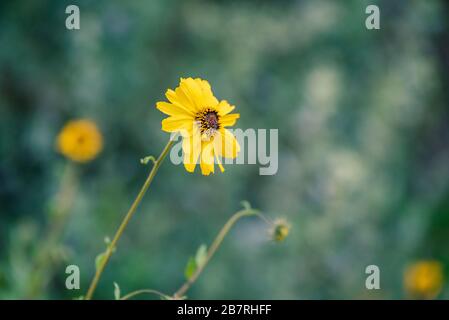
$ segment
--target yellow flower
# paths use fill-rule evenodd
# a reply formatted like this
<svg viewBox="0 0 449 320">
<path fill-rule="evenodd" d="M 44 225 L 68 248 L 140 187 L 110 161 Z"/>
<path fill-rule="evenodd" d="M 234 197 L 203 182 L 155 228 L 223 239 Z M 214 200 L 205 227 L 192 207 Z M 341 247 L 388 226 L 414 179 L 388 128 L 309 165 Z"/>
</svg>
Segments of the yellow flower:
<svg viewBox="0 0 449 320">
<path fill-rule="evenodd" d="M 162 130 L 168 132 L 177 132 L 181 134 L 183 138 L 183 143 L 182 147 L 184 156 L 183 160 L 185 168 L 189 172 L 193 172 L 197 163 L 200 163 L 201 170 L 203 175 L 208 175 L 214 172 L 214 163 L 216 161 L 221 171 L 225 171 L 219 158 L 235 158 L 240 150 L 240 147 L 233 134 L 225 128 L 235 124 L 240 115 L 236 113 L 230 113 L 235 107 L 231 105 L 225 100 L 218 101 L 214 95 L 208 82 L 199 78 L 181 78 L 179 86 L 175 90 L 167 89 L 166 96 L 169 102 L 158 102 L 156 105 L 157 109 L 170 116 L 162 121 Z"/>
<path fill-rule="evenodd" d="M 99 153 L 102 149 L 103 143 L 103 139 L 101 134 L 95 123 L 93 121 L 85 119 L 69 121 L 62 129 L 58 135 L 56 143 L 59 152 L 68 158 L 74 161 L 84 163 L 93 160 Z"/>
<path fill-rule="evenodd" d="M 273 226 L 270 233 L 271 233 L 271 237 L 273 241 L 277 242 L 281 242 L 285 240 L 285 239 L 288 235 L 290 230 L 290 224 L 284 219 L 278 219 L 273 222 Z"/>
<path fill-rule="evenodd" d="M 411 297 L 418 298 L 431 299 L 436 298 L 442 289 L 443 281 L 443 270 L 442 265 L 438 261 L 424 260 L 415 263 L 406 268 L 404 275 L 404 286 L 406 291 Z"/>
</svg>

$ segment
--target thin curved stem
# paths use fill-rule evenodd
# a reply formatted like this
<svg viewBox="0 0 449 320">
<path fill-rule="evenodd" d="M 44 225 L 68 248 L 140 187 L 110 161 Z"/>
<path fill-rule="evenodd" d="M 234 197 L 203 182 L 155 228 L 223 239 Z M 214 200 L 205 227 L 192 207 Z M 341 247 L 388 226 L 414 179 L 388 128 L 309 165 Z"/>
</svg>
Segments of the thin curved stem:
<svg viewBox="0 0 449 320">
<path fill-rule="evenodd" d="M 119 299 L 122 300 L 127 300 L 135 296 L 146 293 L 151 294 L 155 294 L 159 296 L 164 299 L 168 299 L 170 297 L 156 290 L 148 289 L 140 289 L 142 290 L 137 290 L 126 295 Z"/>
<path fill-rule="evenodd" d="M 170 149 L 174 142 L 171 138 L 158 158 L 155 162 L 145 182 L 133 203 L 124 218 L 114 236 L 111 242 L 108 246 L 102 259 L 101 263 L 97 269 L 94 277 L 91 282 L 85 298 L 86 300 L 90 300 L 92 297 L 102 274 L 109 261 L 112 254 L 118 242 L 129 222 L 133 216 L 138 206 L 143 198 L 159 168 L 161 164 L 167 155 Z"/>
<path fill-rule="evenodd" d="M 258 216 L 265 220 L 265 218 L 261 215 L 259 211 L 251 208 L 246 208 L 235 213 L 227 222 L 220 231 L 207 252 L 206 258 L 204 262 L 199 266 L 193 274 L 173 295 L 174 299 L 181 299 L 189 289 L 194 282 L 195 282 L 206 266 L 217 250 L 221 244 L 223 240 L 229 231 L 238 220 L 244 217 L 249 216 Z"/>
</svg>

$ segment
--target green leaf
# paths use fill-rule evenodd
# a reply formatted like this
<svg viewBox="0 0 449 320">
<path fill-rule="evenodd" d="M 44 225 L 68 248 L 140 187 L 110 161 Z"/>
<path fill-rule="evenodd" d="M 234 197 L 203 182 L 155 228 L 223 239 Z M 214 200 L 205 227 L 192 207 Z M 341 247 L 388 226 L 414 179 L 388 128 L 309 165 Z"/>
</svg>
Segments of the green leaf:
<svg viewBox="0 0 449 320">
<path fill-rule="evenodd" d="M 207 257 L 207 246 L 204 244 L 202 244 L 198 249 L 195 256 L 195 260 L 197 267 L 201 267 L 205 262 Z"/>
<path fill-rule="evenodd" d="M 120 300 L 121 294 L 119 285 L 115 282 L 113 283 L 114 287 L 114 296 L 115 300 Z"/>
<path fill-rule="evenodd" d="M 187 280 L 189 280 L 195 272 L 197 268 L 197 265 L 195 259 L 196 258 L 190 257 L 187 263 L 184 274 Z"/>
<path fill-rule="evenodd" d="M 190 257 L 187 263 L 184 274 L 187 280 L 191 278 L 198 268 L 204 266 L 202 265 L 206 262 L 207 256 L 207 247 L 204 243 L 197 250 L 195 256 L 196 257 Z"/>
<path fill-rule="evenodd" d="M 104 253 L 101 253 L 96 257 L 95 262 L 96 270 L 98 271 L 100 267 L 103 263 L 106 257 L 106 252 L 102 252 Z"/>
<path fill-rule="evenodd" d="M 241 200 L 241 205 L 242 205 L 244 209 L 248 210 L 251 209 L 251 204 L 248 202 L 250 201 L 244 200 L 242 202 Z"/>
</svg>

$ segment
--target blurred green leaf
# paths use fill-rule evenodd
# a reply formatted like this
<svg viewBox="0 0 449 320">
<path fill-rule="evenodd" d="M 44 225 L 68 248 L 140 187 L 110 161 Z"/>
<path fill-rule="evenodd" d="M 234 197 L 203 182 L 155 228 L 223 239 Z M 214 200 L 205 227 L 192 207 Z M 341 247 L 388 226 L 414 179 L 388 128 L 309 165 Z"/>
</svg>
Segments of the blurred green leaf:
<svg viewBox="0 0 449 320">
<path fill-rule="evenodd" d="M 207 257 L 207 246 L 204 244 L 202 244 L 198 249 L 195 256 L 195 260 L 197 267 L 198 267 L 202 266 L 205 262 Z"/>
<path fill-rule="evenodd" d="M 103 262 L 106 257 L 106 252 L 104 252 L 100 254 L 96 257 L 95 262 L 96 269 L 98 272 L 99 267 L 101 266 Z"/>
<path fill-rule="evenodd" d="M 140 158 L 140 163 L 144 165 L 146 165 L 151 161 L 154 165 L 156 162 L 156 158 L 153 156 L 147 156 L 145 157 L 141 159 Z"/>
<path fill-rule="evenodd" d="M 192 257 L 190 257 L 187 263 L 184 274 L 186 279 L 189 280 L 192 276 L 196 270 L 197 269 L 197 265 L 195 259 Z"/>
<path fill-rule="evenodd" d="M 242 200 L 241 202 L 241 206 L 242 205 L 244 209 L 248 210 L 251 209 L 251 205 L 249 201 L 245 200 Z"/>
<path fill-rule="evenodd" d="M 115 282 L 113 283 L 114 287 L 114 296 L 115 300 L 120 300 L 121 294 L 119 285 Z"/>
<path fill-rule="evenodd" d="M 187 263 L 184 274 L 185 274 L 186 279 L 189 280 L 199 267 L 200 267 L 206 262 L 207 256 L 207 246 L 203 243 L 197 250 L 195 256 L 196 257 L 190 257 Z"/>
</svg>

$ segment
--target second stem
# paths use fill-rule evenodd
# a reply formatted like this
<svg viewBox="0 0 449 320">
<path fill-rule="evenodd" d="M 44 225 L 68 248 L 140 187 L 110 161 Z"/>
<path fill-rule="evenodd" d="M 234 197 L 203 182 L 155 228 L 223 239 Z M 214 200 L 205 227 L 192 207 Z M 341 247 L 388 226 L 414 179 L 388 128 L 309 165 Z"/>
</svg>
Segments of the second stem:
<svg viewBox="0 0 449 320">
<path fill-rule="evenodd" d="M 154 163 L 153 167 L 150 172 L 145 182 L 140 191 L 124 218 L 114 236 L 111 242 L 108 246 L 101 260 L 101 262 L 97 269 L 94 277 L 92 280 L 86 295 L 85 299 L 88 300 L 92 299 L 94 293 L 103 272 L 109 261 L 112 254 L 113 253 L 118 241 L 119 240 L 145 194 L 149 187 L 161 164 L 167 155 L 174 142 L 171 138 L 167 144 L 158 158 Z"/>
<path fill-rule="evenodd" d="M 255 209 L 250 208 L 246 208 L 239 211 L 232 216 L 223 227 L 215 239 L 207 252 L 206 258 L 204 262 L 199 266 L 193 274 L 176 292 L 173 296 L 176 299 L 181 299 L 191 286 L 195 282 L 219 247 L 226 235 L 235 223 L 241 218 L 247 216 L 260 215 L 259 211 Z"/>
</svg>

